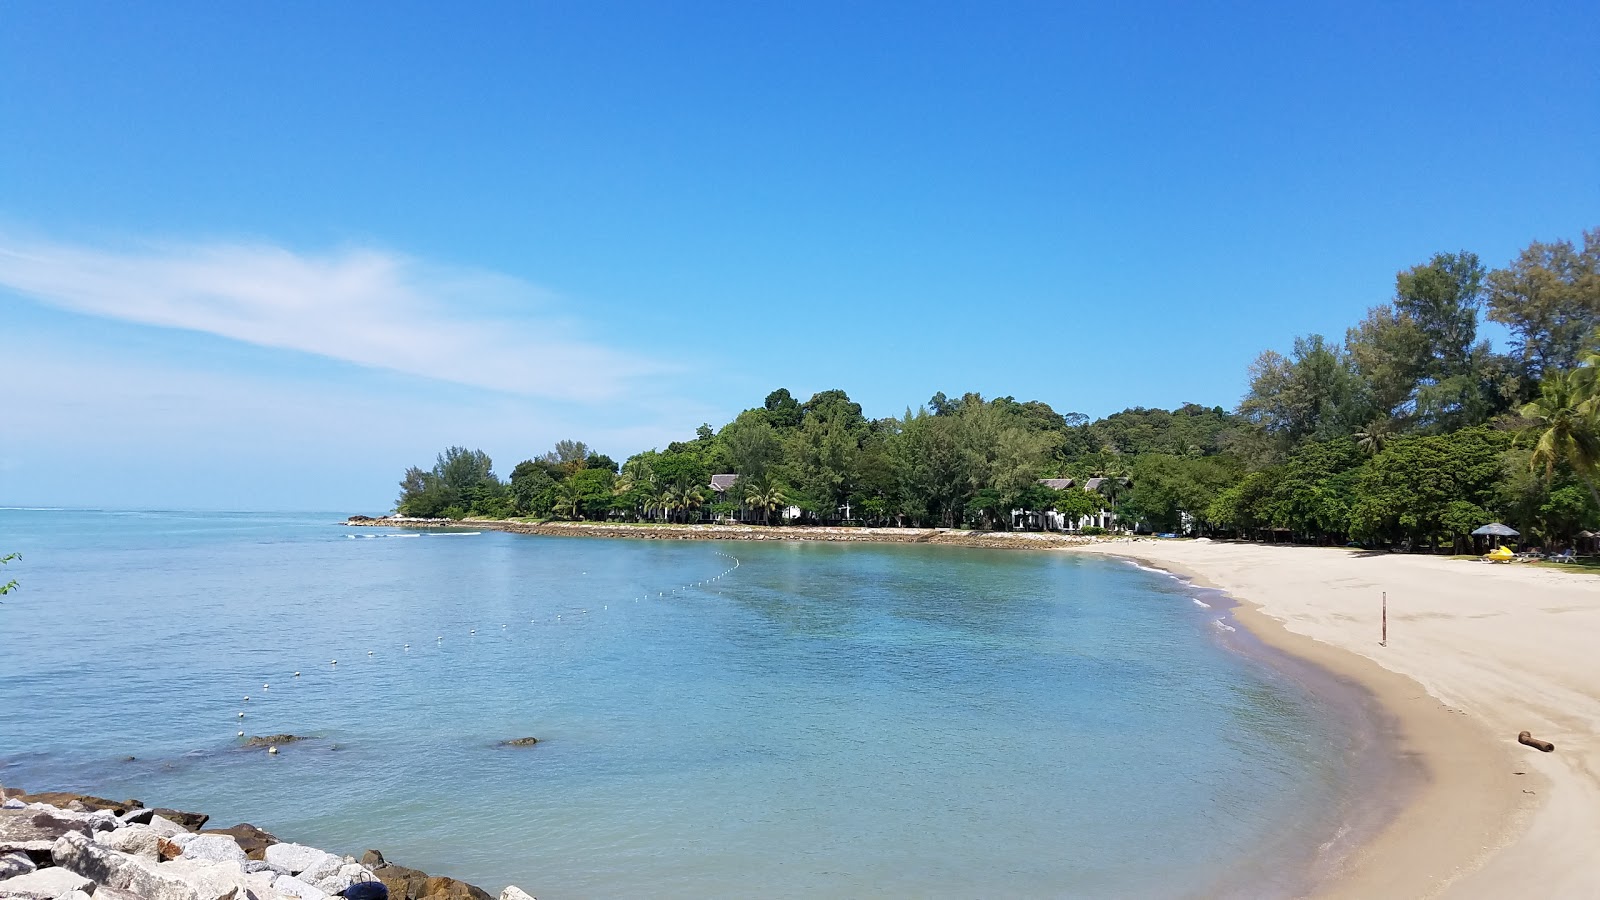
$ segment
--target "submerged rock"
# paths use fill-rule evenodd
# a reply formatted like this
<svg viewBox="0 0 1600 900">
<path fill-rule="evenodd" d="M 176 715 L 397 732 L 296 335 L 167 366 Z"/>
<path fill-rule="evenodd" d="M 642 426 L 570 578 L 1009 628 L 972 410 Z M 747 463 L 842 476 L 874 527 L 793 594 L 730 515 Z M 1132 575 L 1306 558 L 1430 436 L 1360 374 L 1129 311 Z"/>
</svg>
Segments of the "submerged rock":
<svg viewBox="0 0 1600 900">
<path fill-rule="evenodd" d="M 540 741 L 535 737 L 530 736 L 501 741 L 498 746 L 507 747 L 523 747 L 536 745 Z"/>
<path fill-rule="evenodd" d="M 293 743 L 306 740 L 305 736 L 293 735 L 288 733 L 263 736 L 251 736 L 244 741 L 241 746 L 245 748 L 258 748 Z"/>
</svg>

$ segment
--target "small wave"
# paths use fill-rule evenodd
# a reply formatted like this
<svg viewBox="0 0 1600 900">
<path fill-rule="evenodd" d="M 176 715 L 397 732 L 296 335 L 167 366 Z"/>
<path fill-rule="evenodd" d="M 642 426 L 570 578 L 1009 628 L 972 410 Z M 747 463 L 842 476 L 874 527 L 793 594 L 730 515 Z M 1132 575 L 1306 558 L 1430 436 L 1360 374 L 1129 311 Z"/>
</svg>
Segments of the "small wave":
<svg viewBox="0 0 1600 900">
<path fill-rule="evenodd" d="M 1218 619 L 1213 622 L 1220 629 L 1229 632 L 1235 632 L 1236 628 L 1226 623 L 1222 619 Z"/>
<path fill-rule="evenodd" d="M 1197 598 L 1191 598 L 1193 603 L 1202 608 L 1211 608 L 1210 604 L 1207 603 Z"/>
<path fill-rule="evenodd" d="M 0 511 L 68 511 L 63 508 L 42 507 L 0 506 Z"/>
<path fill-rule="evenodd" d="M 382 533 L 378 534 L 366 534 L 362 535 L 348 534 L 344 535 L 349 539 L 362 540 L 393 538 L 417 538 L 422 536 L 420 534 L 408 533 Z"/>
<path fill-rule="evenodd" d="M 472 536 L 481 535 L 483 532 L 439 532 L 435 533 L 425 533 L 425 536 L 436 537 L 459 536 Z M 407 536 L 424 536 L 422 535 L 404 535 Z"/>
</svg>

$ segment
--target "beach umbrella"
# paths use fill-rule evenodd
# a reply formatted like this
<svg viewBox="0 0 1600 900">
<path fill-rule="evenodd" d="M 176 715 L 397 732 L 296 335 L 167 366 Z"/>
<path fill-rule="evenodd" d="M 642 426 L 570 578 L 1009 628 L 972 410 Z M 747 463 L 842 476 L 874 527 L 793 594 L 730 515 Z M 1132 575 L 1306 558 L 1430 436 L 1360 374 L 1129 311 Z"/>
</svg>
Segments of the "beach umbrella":
<svg viewBox="0 0 1600 900">
<path fill-rule="evenodd" d="M 1478 536 L 1515 537 L 1519 536 L 1519 532 L 1507 526 L 1500 523 L 1492 523 L 1481 527 L 1473 531 L 1471 535 Z"/>
</svg>

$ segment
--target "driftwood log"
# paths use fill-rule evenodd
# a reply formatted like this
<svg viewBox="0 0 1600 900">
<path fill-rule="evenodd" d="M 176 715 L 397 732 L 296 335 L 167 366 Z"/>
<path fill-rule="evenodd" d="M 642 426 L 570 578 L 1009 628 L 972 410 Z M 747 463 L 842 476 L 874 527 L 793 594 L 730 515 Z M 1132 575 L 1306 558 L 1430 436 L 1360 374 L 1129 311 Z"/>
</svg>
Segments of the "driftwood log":
<svg viewBox="0 0 1600 900">
<path fill-rule="evenodd" d="M 1552 752 L 1555 748 L 1553 743 L 1548 741 L 1532 737 L 1531 733 L 1527 731 L 1523 731 L 1518 736 L 1519 743 L 1532 747 L 1544 752 Z"/>
</svg>

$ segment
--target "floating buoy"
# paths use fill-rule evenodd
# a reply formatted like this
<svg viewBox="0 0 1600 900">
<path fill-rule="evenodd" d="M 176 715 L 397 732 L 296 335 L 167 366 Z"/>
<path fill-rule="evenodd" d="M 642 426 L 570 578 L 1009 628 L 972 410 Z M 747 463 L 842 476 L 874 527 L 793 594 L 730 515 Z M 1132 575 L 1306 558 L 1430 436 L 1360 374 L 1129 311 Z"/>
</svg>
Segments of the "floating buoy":
<svg viewBox="0 0 1600 900">
<path fill-rule="evenodd" d="M 278 750 L 276 746 L 271 746 L 273 747 L 269 747 L 268 752 L 269 755 L 278 755 Z"/>
<path fill-rule="evenodd" d="M 409 643 L 405 643 L 404 648 L 405 650 L 409 650 Z"/>
<path fill-rule="evenodd" d="M 301 673 L 298 671 L 293 672 L 293 677 L 300 677 Z"/>
<path fill-rule="evenodd" d="M 475 635 L 477 630 L 473 629 L 469 633 Z"/>
<path fill-rule="evenodd" d="M 246 733 L 242 730 L 241 730 L 237 732 L 237 736 L 242 738 L 245 734 Z"/>
<path fill-rule="evenodd" d="M 267 689 L 271 686 L 270 685 L 266 683 L 263 684 L 263 690 Z"/>
<path fill-rule="evenodd" d="M 369 650 L 368 653 L 369 656 L 373 656 L 375 651 Z"/>
<path fill-rule="evenodd" d="M 331 660 L 330 665 L 337 665 L 337 660 L 335 660 L 337 659 Z"/>
<path fill-rule="evenodd" d="M 243 719 L 245 717 L 245 713 L 241 711 L 237 714 L 239 719 Z"/>
<path fill-rule="evenodd" d="M 247 695 L 243 696 L 243 701 L 248 702 L 251 698 Z"/>
</svg>

